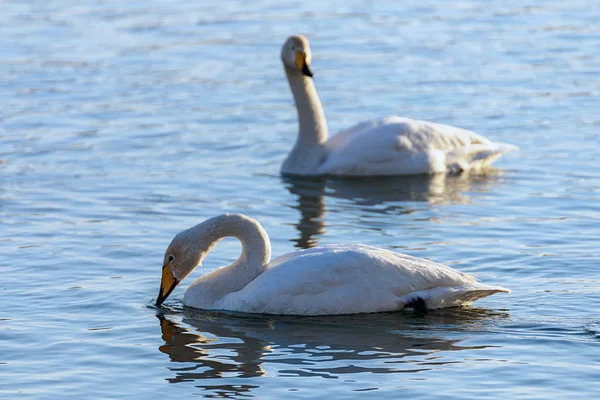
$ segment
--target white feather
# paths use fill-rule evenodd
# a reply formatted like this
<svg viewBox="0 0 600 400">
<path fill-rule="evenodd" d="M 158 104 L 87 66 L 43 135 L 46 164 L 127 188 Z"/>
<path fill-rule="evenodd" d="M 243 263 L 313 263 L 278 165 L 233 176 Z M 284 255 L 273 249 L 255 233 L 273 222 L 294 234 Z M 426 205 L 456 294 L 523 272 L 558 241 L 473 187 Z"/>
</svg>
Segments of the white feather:
<svg viewBox="0 0 600 400">
<path fill-rule="evenodd" d="M 487 167 L 505 152 L 515 148 L 514 146 L 492 142 L 482 136 L 470 131 L 446 125 L 392 116 L 361 123 L 336 135 L 325 143 L 325 159 L 318 169 L 318 174 L 365 176 L 363 175 L 405 175 L 447 172 L 456 172 Z"/>
<path fill-rule="evenodd" d="M 252 313 L 312 315 L 327 315 L 394 311 L 402 309 L 418 297 L 423 299 L 428 308 L 442 308 L 469 304 L 478 298 L 508 290 L 478 283 L 474 278 L 441 264 L 365 245 L 334 245 L 314 248 L 287 254 L 273 260 L 265 271 L 240 291 L 226 295 L 217 304 L 217 308 Z"/>
<path fill-rule="evenodd" d="M 266 233 L 259 223 L 245 216 L 226 214 L 206 221 L 177 235 L 165 253 L 165 262 L 173 260 L 169 265 L 175 278 L 182 281 L 202 260 L 215 243 L 225 236 L 236 236 L 242 243 L 242 256 L 229 267 L 220 268 L 197 279 L 187 290 L 184 297 L 184 305 L 197 308 L 233 311 L 251 313 L 306 315 L 328 315 L 379 312 L 400 310 L 421 298 L 427 308 L 439 308 L 466 305 L 479 298 L 510 290 L 480 283 L 473 277 L 438 263 L 374 247 L 357 244 L 324 246 L 286 254 L 270 261 L 270 243 Z M 188 256 L 193 248 L 198 257 Z"/>
</svg>

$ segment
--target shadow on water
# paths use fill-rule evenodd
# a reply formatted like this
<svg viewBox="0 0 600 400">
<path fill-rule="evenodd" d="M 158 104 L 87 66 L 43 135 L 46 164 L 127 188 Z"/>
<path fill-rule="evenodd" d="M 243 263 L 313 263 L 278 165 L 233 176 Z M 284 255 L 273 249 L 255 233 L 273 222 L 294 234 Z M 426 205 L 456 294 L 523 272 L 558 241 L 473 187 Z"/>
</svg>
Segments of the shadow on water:
<svg viewBox="0 0 600 400">
<path fill-rule="evenodd" d="M 460 343 L 471 332 L 489 331 L 499 321 L 509 317 L 508 313 L 472 308 L 460 308 L 437 310 L 425 315 L 417 315 L 407 312 L 321 317 L 311 317 L 244 315 L 187 309 L 180 312 L 158 315 L 164 343 L 158 350 L 168 355 L 172 363 L 181 364 L 168 367 L 175 375 L 166 379 L 171 383 L 190 382 L 202 383 L 199 387 L 225 397 L 249 392 L 253 385 L 215 385 L 215 379 L 236 377 L 241 378 L 258 377 L 268 374 L 282 376 L 318 377 L 331 378 L 357 373 L 413 373 L 439 368 L 443 365 L 461 363 L 456 357 L 446 359 L 433 353 L 486 349 L 492 345 L 467 346 Z"/>
<path fill-rule="evenodd" d="M 353 207 L 359 207 L 361 212 L 393 215 L 410 214 L 418 210 L 409 203 L 424 202 L 431 204 L 469 204 L 474 194 L 484 193 L 501 183 L 504 175 L 501 170 L 490 170 L 483 174 L 463 174 L 450 176 L 443 174 L 402 177 L 334 178 L 305 178 L 283 177 L 283 182 L 290 193 L 298 196 L 297 204 L 290 207 L 300 210 L 300 221 L 295 225 L 300 234 L 298 238 L 293 240 L 298 248 L 310 248 L 318 245 L 318 238 L 325 233 L 327 224 L 325 219 L 327 211 L 326 197 L 350 200 Z"/>
</svg>

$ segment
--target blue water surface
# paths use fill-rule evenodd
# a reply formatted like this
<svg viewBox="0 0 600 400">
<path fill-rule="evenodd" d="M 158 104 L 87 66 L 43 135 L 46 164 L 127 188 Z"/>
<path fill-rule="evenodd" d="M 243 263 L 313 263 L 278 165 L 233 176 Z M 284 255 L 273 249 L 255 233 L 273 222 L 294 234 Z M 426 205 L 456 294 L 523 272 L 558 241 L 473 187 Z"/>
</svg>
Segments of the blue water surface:
<svg viewBox="0 0 600 400">
<path fill-rule="evenodd" d="M 600 4 L 595 0 L 503 1 L 212 1 L 153 0 L 131 1 L 3 0 L 0 15 L 0 270 L 0 398 L 178 398 L 197 396 L 228 398 L 368 398 L 461 399 L 470 397 L 536 399 L 595 398 L 600 390 L 600 177 Z M 184 309 L 180 303 L 186 283 L 177 288 L 161 311 L 151 306 L 158 290 L 163 253 L 173 234 L 222 212 L 241 212 L 259 220 L 270 234 L 274 255 L 319 244 L 365 243 L 441 262 L 513 291 L 477 301 L 472 308 L 436 310 L 425 315 L 406 313 L 309 318 L 233 315 Z M 364 119 L 394 114 L 460 126 L 521 148 L 496 163 L 497 169 L 481 176 L 421 177 L 346 182 L 338 179 L 309 182 L 280 178 L 279 165 L 293 144 L 297 130 L 295 108 L 279 59 L 280 44 L 292 33 L 305 33 L 312 42 L 315 79 L 333 133 Z M 226 239 L 216 247 L 193 277 L 234 261 L 241 248 L 235 240 Z"/>
</svg>

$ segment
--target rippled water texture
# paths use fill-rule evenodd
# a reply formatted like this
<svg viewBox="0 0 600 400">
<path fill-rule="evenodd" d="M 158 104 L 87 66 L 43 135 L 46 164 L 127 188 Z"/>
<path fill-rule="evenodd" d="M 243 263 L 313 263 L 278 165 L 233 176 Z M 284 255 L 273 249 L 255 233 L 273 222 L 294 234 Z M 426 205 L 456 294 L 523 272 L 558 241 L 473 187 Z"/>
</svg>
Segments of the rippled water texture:
<svg viewBox="0 0 600 400">
<path fill-rule="evenodd" d="M 199 395 L 210 397 L 401 398 L 595 398 L 600 390 L 600 288 L 598 249 L 600 234 L 600 5 L 595 1 L 431 1 L 373 2 L 187 1 L 175 0 L 70 2 L 63 0 L 1 2 L 0 129 L 0 296 L 0 398 L 169 398 Z M 151 306 L 158 289 L 163 251 L 175 233 L 221 212 L 242 212 L 259 220 L 270 234 L 275 255 L 316 244 L 360 242 L 443 262 L 490 283 L 510 287 L 514 293 L 483 298 L 472 308 L 438 310 L 422 316 L 408 312 L 328 318 L 245 316 L 185 310 L 180 303 L 186 284 L 175 291 L 161 311 Z M 279 48 L 289 33 L 307 33 L 313 48 L 315 78 L 333 133 L 363 119 L 395 114 L 445 123 L 475 130 L 495 140 L 517 144 L 521 150 L 496 162 L 497 169 L 483 176 L 425 177 L 363 181 L 294 181 L 278 176 L 279 165 L 296 138 L 296 114 L 279 59 Z M 241 246 L 226 239 L 209 256 L 195 276 L 235 260 Z"/>
</svg>

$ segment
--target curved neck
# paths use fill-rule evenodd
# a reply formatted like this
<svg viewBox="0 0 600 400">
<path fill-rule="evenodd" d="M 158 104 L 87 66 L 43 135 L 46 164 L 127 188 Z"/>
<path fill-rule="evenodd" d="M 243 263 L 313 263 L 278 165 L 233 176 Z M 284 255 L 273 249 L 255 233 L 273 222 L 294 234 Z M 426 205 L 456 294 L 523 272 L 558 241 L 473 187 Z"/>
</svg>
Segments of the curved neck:
<svg viewBox="0 0 600 400">
<path fill-rule="evenodd" d="M 270 242 L 267 234 L 260 224 L 254 220 L 240 214 L 225 214 L 208 220 L 190 229 L 190 233 L 193 237 L 192 244 L 194 250 L 200 252 L 200 262 L 209 251 L 222 239 L 226 237 L 235 237 L 240 240 L 242 247 L 241 255 L 234 263 L 227 267 L 217 269 L 199 278 L 190 288 L 200 286 L 203 299 L 207 304 L 199 306 L 208 307 L 215 301 L 230 293 L 240 290 L 266 270 L 271 257 L 271 251 Z"/>
<path fill-rule="evenodd" d="M 297 140 L 293 149 L 284 163 L 282 170 L 285 173 L 306 175 L 315 174 L 318 167 L 323 162 L 325 144 L 328 138 L 328 131 L 326 119 L 322 105 L 312 78 L 306 76 L 285 66 L 285 70 L 290 87 L 293 94 L 298 114 L 299 128 Z"/>
</svg>

